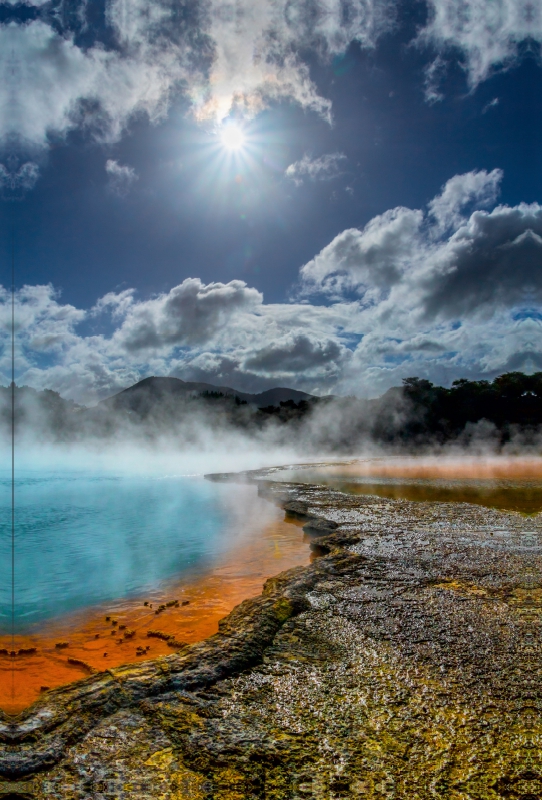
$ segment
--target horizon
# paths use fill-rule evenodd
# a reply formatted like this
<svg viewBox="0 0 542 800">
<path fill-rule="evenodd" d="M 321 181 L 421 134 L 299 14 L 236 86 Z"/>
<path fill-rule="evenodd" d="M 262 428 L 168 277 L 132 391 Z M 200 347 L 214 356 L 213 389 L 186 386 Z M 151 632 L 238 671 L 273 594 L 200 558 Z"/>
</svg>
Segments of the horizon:
<svg viewBox="0 0 542 800">
<path fill-rule="evenodd" d="M 214 389 L 229 389 L 237 395 L 251 395 L 255 396 L 281 390 L 296 392 L 301 391 L 285 386 L 273 386 L 260 392 L 248 392 L 223 384 L 212 384 L 201 381 L 186 381 L 175 376 L 166 376 L 148 375 L 141 378 L 135 383 L 120 389 L 112 395 L 105 397 L 98 401 L 96 405 L 131 389 L 140 384 L 153 378 L 163 379 L 163 378 L 176 380 L 182 383 L 190 383 L 209 386 Z M 372 397 L 361 397 L 357 395 L 313 395 L 305 393 L 312 397 L 323 399 L 329 398 L 338 399 L 376 400 L 380 399 L 392 389 L 405 389 L 405 381 L 420 380 L 419 376 L 409 376 L 401 380 L 402 384 L 389 387 L 386 391 L 379 395 Z M 517 370 L 494 376 L 493 380 L 480 379 L 490 385 L 502 377 L 515 374 L 527 377 L 532 377 L 542 374 L 542 372 L 530 372 L 524 373 Z M 63 397 L 61 393 L 50 387 L 45 386 L 39 389 L 26 384 L 18 385 L 15 381 L 15 389 L 22 389 L 28 388 L 37 391 L 51 391 L 57 393 L 64 400 L 71 400 Z M 465 380 L 469 383 L 477 383 L 464 378 L 458 378 L 451 382 L 449 386 L 437 384 L 431 384 L 436 388 L 451 390 L 455 388 L 455 384 Z M 1 388 L 11 388 L 11 383 L 7 385 L 0 384 Z M 85 408 L 83 403 L 75 403 Z"/>
</svg>

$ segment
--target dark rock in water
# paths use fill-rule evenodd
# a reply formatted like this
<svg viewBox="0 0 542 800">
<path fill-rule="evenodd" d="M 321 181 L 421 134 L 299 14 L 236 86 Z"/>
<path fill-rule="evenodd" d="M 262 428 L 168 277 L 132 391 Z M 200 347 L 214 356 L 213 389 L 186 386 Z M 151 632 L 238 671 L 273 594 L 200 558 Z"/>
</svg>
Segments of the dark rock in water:
<svg viewBox="0 0 542 800">
<path fill-rule="evenodd" d="M 308 504 L 297 501 L 288 501 L 282 505 L 286 514 L 286 515 L 298 519 L 317 519 L 316 515 L 312 514 L 308 511 Z"/>
<path fill-rule="evenodd" d="M 304 532 L 312 535 L 325 536 L 330 534 L 338 528 L 338 524 L 334 521 L 322 518 L 311 518 L 307 524 L 302 527 Z"/>
</svg>

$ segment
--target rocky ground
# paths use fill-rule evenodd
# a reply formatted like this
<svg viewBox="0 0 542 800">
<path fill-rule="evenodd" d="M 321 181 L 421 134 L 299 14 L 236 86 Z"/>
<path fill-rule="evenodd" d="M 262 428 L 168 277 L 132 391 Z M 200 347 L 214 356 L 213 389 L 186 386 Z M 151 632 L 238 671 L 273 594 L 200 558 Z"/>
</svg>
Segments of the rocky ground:
<svg viewBox="0 0 542 800">
<path fill-rule="evenodd" d="M 11 797 L 197 800 L 385 798 L 510 799 L 532 800 L 542 797 L 540 616 L 542 608 L 541 551 L 542 520 L 461 504 L 415 503 L 349 495 L 319 487 L 275 483 L 260 474 L 259 491 L 285 508 L 286 513 L 304 519 L 317 557 L 309 567 L 292 570 L 268 581 L 261 597 L 243 602 L 223 621 L 219 634 L 170 656 L 105 672 L 48 694 L 18 719 L 3 718 L 1 728 L 0 793 Z"/>
</svg>

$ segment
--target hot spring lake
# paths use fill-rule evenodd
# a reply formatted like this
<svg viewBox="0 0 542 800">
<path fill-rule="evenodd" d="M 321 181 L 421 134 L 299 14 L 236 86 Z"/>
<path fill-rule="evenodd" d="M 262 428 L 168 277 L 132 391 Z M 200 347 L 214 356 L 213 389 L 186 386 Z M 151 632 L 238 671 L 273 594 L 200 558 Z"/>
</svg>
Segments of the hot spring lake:
<svg viewBox="0 0 542 800">
<path fill-rule="evenodd" d="M 27 470 L 16 472 L 15 496 L 15 630 L 24 631 L 29 625 L 121 597 L 131 597 L 156 588 L 171 579 L 202 572 L 214 566 L 227 551 L 238 546 L 247 535 L 251 504 L 257 504 L 257 516 L 265 525 L 267 503 L 255 497 L 254 488 L 210 483 L 201 477 L 171 476 L 136 477 L 99 472 Z M 11 476 L 5 471 L 0 476 L 0 514 L 1 536 L 0 565 L 0 632 L 6 633 L 11 627 Z"/>
<path fill-rule="evenodd" d="M 242 574 L 244 558 L 251 559 L 252 576 L 261 568 L 260 556 L 246 556 L 246 542 L 262 536 L 265 526 L 284 518 L 275 506 L 258 497 L 253 485 L 211 483 L 200 476 L 157 474 L 133 475 L 104 470 L 19 469 L 15 476 L 15 633 L 24 632 L 58 617 L 123 598 L 135 598 L 164 587 L 167 583 L 206 575 L 226 560 L 237 561 Z M 372 458 L 367 463 L 271 469 L 269 479 L 326 484 L 345 492 L 419 501 L 469 502 L 531 514 L 542 510 L 542 479 L 540 464 L 515 467 L 517 475 L 512 475 L 506 464 L 498 474 L 457 476 L 453 464 L 445 475 L 434 465 L 419 473 L 417 459 L 382 462 Z M 11 631 L 11 474 L 6 470 L 0 474 L 0 634 Z M 293 530 L 289 546 L 295 559 L 308 558 L 308 547 Z M 284 535 L 274 532 L 273 547 L 284 555 L 286 547 Z M 291 563 L 277 561 L 266 566 L 271 575 L 289 567 Z"/>
</svg>

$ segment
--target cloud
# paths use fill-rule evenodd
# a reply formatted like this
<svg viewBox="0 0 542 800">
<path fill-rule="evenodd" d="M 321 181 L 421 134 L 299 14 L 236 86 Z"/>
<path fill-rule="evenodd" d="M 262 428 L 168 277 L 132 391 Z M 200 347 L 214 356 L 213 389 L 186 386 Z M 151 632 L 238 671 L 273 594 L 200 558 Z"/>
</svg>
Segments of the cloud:
<svg viewBox="0 0 542 800">
<path fill-rule="evenodd" d="M 444 93 L 440 90 L 440 86 L 444 79 L 447 71 L 448 64 L 439 54 L 425 69 L 424 79 L 425 97 L 426 101 L 430 104 L 441 102 L 445 97 Z"/>
<path fill-rule="evenodd" d="M 484 106 L 482 110 L 482 114 L 486 113 L 493 108 L 497 107 L 499 104 L 499 98 L 495 97 Z"/>
<path fill-rule="evenodd" d="M 420 211 L 399 207 L 390 210 L 374 218 L 361 230 L 354 228 L 343 231 L 313 259 L 301 268 L 303 295 L 316 291 L 337 297 L 351 289 L 361 290 L 378 289 L 385 290 L 401 279 L 402 273 L 417 253 L 417 241 L 424 216 Z"/>
<path fill-rule="evenodd" d="M 89 402 L 111 394 L 147 375 L 173 375 L 188 380 L 201 380 L 253 392 L 283 384 L 318 394 L 341 393 L 376 396 L 411 374 L 446 383 L 457 378 L 490 378 L 509 369 L 542 370 L 542 206 L 538 204 L 495 205 L 500 174 L 498 170 L 453 176 L 425 209 L 393 208 L 373 218 L 362 230 L 347 228 L 300 270 L 299 298 L 286 303 L 266 303 L 261 293 L 241 280 L 207 284 L 193 277 L 157 296 L 139 299 L 134 289 L 107 293 L 88 311 L 63 302 L 51 286 L 28 286 L 18 291 L 16 306 L 17 340 L 17 382 L 55 389 L 77 401 Z M 6 384 L 10 379 L 10 294 L 4 289 L 0 294 L 0 341 L 4 348 L 0 366 Z M 80 333 L 82 322 L 92 322 L 92 333 Z"/>
<path fill-rule="evenodd" d="M 189 98 L 196 119 L 219 123 L 233 111 L 249 117 L 276 102 L 289 101 L 332 121 L 331 101 L 321 94 L 310 73 L 315 59 L 324 64 L 356 42 L 364 49 L 375 48 L 383 35 L 396 25 L 397 0 L 236 0 L 198 0 L 180 5 L 174 0 L 107 0 L 104 26 L 96 26 L 89 18 L 89 6 L 82 0 L 76 0 L 70 14 L 52 17 L 50 3 L 33 1 L 34 18 L 21 23 L 12 15 L 0 27 L 0 143 L 4 152 L 18 159 L 17 169 L 8 168 L 4 159 L 3 182 L 18 182 L 27 189 L 38 173 L 23 165 L 40 162 L 35 153 L 48 147 L 51 139 L 65 137 L 71 130 L 84 129 L 98 142 L 117 142 L 134 116 L 145 115 L 154 124 L 164 119 L 176 97 Z M 427 96 L 432 102 L 443 97 L 439 86 L 451 57 L 458 54 L 473 88 L 495 70 L 516 62 L 521 49 L 542 40 L 542 0 L 429 0 L 429 21 L 415 41 L 437 52 L 426 72 Z M 309 159 L 290 166 L 298 179 L 330 175 L 337 166 L 338 153 L 308 163 Z"/>
<path fill-rule="evenodd" d="M 249 0 L 239 0 L 234 5 L 228 0 L 211 0 L 209 8 L 209 33 L 215 47 L 215 55 L 207 87 L 193 92 L 198 118 L 224 119 L 234 107 L 250 115 L 257 113 L 272 100 L 289 99 L 329 120 L 331 116 L 331 102 L 320 96 L 301 53 L 318 53 L 322 59 L 344 52 L 354 40 L 367 49 L 374 47 L 380 36 L 392 27 L 395 14 L 395 3 L 390 0 Z"/>
<path fill-rule="evenodd" d="M 156 39 L 152 19 L 147 19 L 147 25 L 123 40 L 117 48 L 107 48 L 100 42 L 85 48 L 78 45 L 73 31 L 58 32 L 43 19 L 36 19 L 23 25 L 12 22 L 0 26 L 0 70 L 4 77 L 0 84 L 0 140 L 6 148 L 25 147 L 45 147 L 51 135 L 63 135 L 75 128 L 89 128 L 98 141 L 117 141 L 129 120 L 135 113 L 145 113 L 153 122 L 162 119 L 167 111 L 170 94 L 174 87 L 187 78 L 197 66 L 191 61 L 189 42 L 179 43 L 169 38 Z"/>
<path fill-rule="evenodd" d="M 126 196 L 133 183 L 138 180 L 138 176 L 133 167 L 126 165 L 120 165 L 116 160 L 108 159 L 105 166 L 105 170 L 109 177 L 108 188 L 110 192 L 121 197 Z"/>
<path fill-rule="evenodd" d="M 485 207 L 494 203 L 499 193 L 500 183 L 503 176 L 502 170 L 495 169 L 490 172 L 483 170 L 470 172 L 455 176 L 446 182 L 440 194 L 431 201 L 428 206 L 431 215 L 437 220 L 439 232 L 447 229 L 461 222 L 462 217 L 461 213 L 468 204 L 472 204 L 478 207 Z"/>
<path fill-rule="evenodd" d="M 239 349 L 227 354 L 206 351 L 186 361 L 177 363 L 171 373 L 186 380 L 195 380 L 230 386 L 243 391 L 258 392 L 280 385 L 287 385 L 313 392 L 326 394 L 342 373 L 343 367 L 351 357 L 351 352 L 337 339 L 321 337 L 314 332 L 306 333 L 297 331 L 292 333 L 283 333 L 283 337 L 269 345 L 265 345 L 263 337 L 259 337 L 259 347 Z"/>
<path fill-rule="evenodd" d="M 438 51 L 436 59 L 426 69 L 426 96 L 430 103 L 443 98 L 438 86 L 445 73 L 447 60 L 459 56 L 459 60 L 467 75 L 469 85 L 472 90 L 497 70 L 507 68 L 519 61 L 522 46 L 542 42 L 542 4 L 541 0 L 436 0 L 428 0 L 429 18 L 426 25 L 420 32 L 416 40 L 419 45 L 429 46 Z"/>
<path fill-rule="evenodd" d="M 244 363 L 245 368 L 260 372 L 272 374 L 278 372 L 295 374 L 309 372 L 315 368 L 320 369 L 325 365 L 332 365 L 332 369 L 336 372 L 344 358 L 350 355 L 349 351 L 343 345 L 332 339 L 323 340 L 303 333 L 295 332 L 285 336 L 280 340 L 274 342 L 254 352 Z"/>
<path fill-rule="evenodd" d="M 130 352 L 168 347 L 201 345 L 213 339 L 220 330 L 230 322 L 231 318 L 243 311 L 255 311 L 261 304 L 263 299 L 261 293 L 249 287 L 242 281 L 234 280 L 227 284 L 219 283 L 204 284 L 198 279 L 187 279 L 167 293 L 146 301 L 128 303 L 125 291 L 118 298 L 124 309 L 124 320 L 115 334 L 116 344 Z M 113 296 L 109 295 L 109 306 L 114 304 Z"/>
<path fill-rule="evenodd" d="M 294 181 L 297 186 L 303 184 L 304 177 L 313 181 L 318 180 L 328 180 L 340 175 L 340 162 L 346 159 L 345 154 L 336 152 L 338 153 L 326 154 L 314 159 L 306 154 L 299 160 L 289 165 L 285 171 L 285 176 Z"/>
<path fill-rule="evenodd" d="M 30 160 L 19 165 L 18 159 L 8 158 L 5 164 L 0 164 L 0 186 L 9 196 L 18 193 L 23 193 L 33 188 L 39 177 L 39 166 Z"/>
<path fill-rule="evenodd" d="M 309 67 L 301 53 L 314 52 L 325 58 L 345 50 L 354 39 L 365 47 L 373 47 L 381 34 L 390 28 L 393 12 L 392 0 L 265 0 L 240 0 L 234 5 L 224 0 L 194 2 L 180 10 L 175 0 L 157 0 L 151 4 L 138 0 L 110 0 L 106 5 L 105 32 L 89 23 L 86 3 L 79 1 L 73 13 L 52 24 L 47 4 L 33 3 L 37 17 L 20 25 L 13 17 L 0 27 L 0 142 L 8 149 L 46 147 L 51 136 L 62 136 L 76 128 L 87 128 L 99 142 L 116 142 L 132 117 L 144 113 L 153 123 L 163 119 L 174 96 L 181 92 L 192 99 L 194 113 L 200 119 L 222 120 L 235 106 L 250 116 L 276 100 L 288 99 L 329 119 L 330 101 L 320 96 L 309 74 Z M 79 44 L 84 31 L 87 44 Z"/>
<path fill-rule="evenodd" d="M 499 206 L 491 212 L 476 211 L 434 254 L 430 254 L 417 278 L 425 317 L 444 315 L 450 317 L 474 313 L 482 315 L 493 313 L 497 309 L 532 304 L 540 305 L 542 301 L 542 206 L 535 204 L 520 204 L 515 207 Z"/>
<path fill-rule="evenodd" d="M 392 306 L 415 306 L 419 317 L 451 317 L 466 313 L 491 314 L 497 308 L 520 305 L 529 299 L 533 304 L 542 302 L 542 206 L 522 204 L 514 207 L 498 206 L 490 212 L 477 210 L 467 217 L 463 213 L 467 205 L 486 205 L 495 201 L 502 174 L 499 169 L 489 173 L 482 171 L 456 176 L 447 182 L 439 195 L 428 204 L 429 213 L 405 208 L 396 208 L 374 218 L 362 230 L 348 229 L 339 234 L 313 259 L 301 268 L 302 297 L 315 292 L 335 297 L 353 291 L 361 295 L 366 306 L 379 307 L 381 313 L 391 313 Z"/>
</svg>

